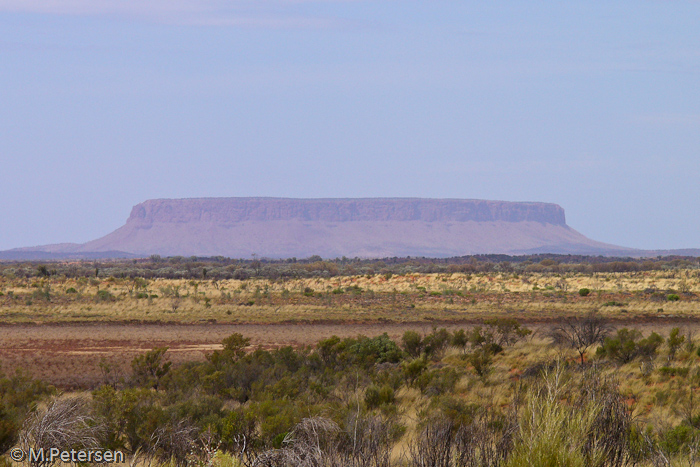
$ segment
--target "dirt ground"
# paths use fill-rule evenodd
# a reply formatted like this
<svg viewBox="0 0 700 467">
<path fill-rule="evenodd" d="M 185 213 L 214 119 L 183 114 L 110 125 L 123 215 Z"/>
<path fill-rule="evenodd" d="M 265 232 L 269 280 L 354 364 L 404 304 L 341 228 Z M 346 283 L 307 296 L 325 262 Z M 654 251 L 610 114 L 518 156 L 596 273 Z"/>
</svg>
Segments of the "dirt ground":
<svg viewBox="0 0 700 467">
<path fill-rule="evenodd" d="M 18 370 L 66 389 L 92 387 L 99 384 L 107 377 L 100 367 L 100 363 L 111 365 L 118 374 L 128 375 L 133 356 L 156 347 L 168 347 L 168 358 L 175 363 L 204 360 L 206 353 L 221 347 L 220 341 L 233 333 L 238 332 L 251 339 L 251 347 L 274 348 L 289 345 L 295 346 L 312 345 L 322 339 L 335 335 L 342 337 L 353 337 L 360 334 L 374 336 L 386 332 L 393 338 L 399 338 L 408 328 L 421 332 L 430 332 L 431 325 L 422 323 L 412 324 L 294 324 L 263 325 L 247 324 L 241 325 L 207 324 L 184 325 L 174 324 L 125 324 L 101 323 L 97 324 L 54 325 L 14 325 L 0 326 L 0 364 L 3 372 L 8 376 Z"/>
<path fill-rule="evenodd" d="M 407 329 L 427 334 L 435 326 L 451 329 L 470 327 L 469 323 L 412 323 L 320 324 L 146 324 L 91 323 L 86 324 L 16 325 L 0 326 L 0 362 L 2 370 L 6 375 L 19 371 L 44 380 L 64 389 L 95 387 L 109 378 L 126 377 L 130 371 L 130 363 L 134 356 L 156 347 L 168 347 L 168 358 L 176 364 L 188 361 L 202 361 L 207 353 L 220 347 L 222 339 L 237 332 L 251 339 L 251 347 L 275 348 L 288 345 L 297 346 L 312 345 L 322 339 L 335 335 L 342 337 L 354 337 L 358 335 L 375 336 L 386 332 L 392 338 L 398 340 Z M 647 332 L 653 329 L 666 335 L 672 326 L 691 328 L 700 337 L 700 321 L 658 319 L 651 321 L 622 322 L 615 325 L 633 327 Z M 545 332 L 551 323 L 534 322 L 525 324 L 537 333 Z M 104 372 L 105 365 L 112 368 L 110 375 Z"/>
</svg>

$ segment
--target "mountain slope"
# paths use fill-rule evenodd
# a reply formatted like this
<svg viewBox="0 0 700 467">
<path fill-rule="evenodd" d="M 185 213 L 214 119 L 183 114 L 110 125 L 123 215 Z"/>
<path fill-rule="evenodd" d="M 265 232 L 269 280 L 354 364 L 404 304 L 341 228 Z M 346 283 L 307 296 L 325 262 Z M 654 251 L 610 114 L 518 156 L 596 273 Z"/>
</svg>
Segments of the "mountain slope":
<svg viewBox="0 0 700 467">
<path fill-rule="evenodd" d="M 416 256 L 443 257 L 485 253 L 517 254 L 536 252 L 618 255 L 632 255 L 636 250 L 601 243 L 589 239 L 566 225 L 564 210 L 558 205 L 546 203 L 523 203 L 478 200 L 395 198 L 333 199 L 242 198 L 201 198 L 173 200 L 149 200 L 134 207 L 126 224 L 108 235 L 81 245 L 69 244 L 47 246 L 42 250 L 54 254 L 101 254 L 107 251 L 125 255 L 144 255 L 223 256 L 249 258 L 252 254 L 272 258 L 320 256 L 325 257 L 371 257 Z M 41 246 L 23 251 L 39 251 Z"/>
</svg>

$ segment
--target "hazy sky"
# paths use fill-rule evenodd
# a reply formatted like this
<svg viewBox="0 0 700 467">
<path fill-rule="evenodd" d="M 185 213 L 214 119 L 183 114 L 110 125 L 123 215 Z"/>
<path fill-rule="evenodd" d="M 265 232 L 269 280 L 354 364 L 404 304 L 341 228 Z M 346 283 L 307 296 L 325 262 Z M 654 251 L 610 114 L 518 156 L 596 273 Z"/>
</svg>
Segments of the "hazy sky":
<svg viewBox="0 0 700 467">
<path fill-rule="evenodd" d="M 328 197 L 441 197 L 555 202 L 565 208 L 569 225 L 595 240 L 641 248 L 700 248 L 700 1 L 575 1 L 559 2 L 259 0 L 0 0 L 0 200 L 0 249 L 98 238 L 123 224 L 133 205 L 150 198 L 237 196 Z"/>
</svg>

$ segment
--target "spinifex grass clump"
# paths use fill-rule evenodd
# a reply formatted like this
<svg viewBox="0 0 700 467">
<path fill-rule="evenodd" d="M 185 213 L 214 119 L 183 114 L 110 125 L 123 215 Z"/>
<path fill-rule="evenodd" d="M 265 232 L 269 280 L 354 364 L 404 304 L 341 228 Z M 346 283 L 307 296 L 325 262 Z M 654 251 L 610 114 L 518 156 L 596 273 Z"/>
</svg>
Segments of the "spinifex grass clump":
<svg viewBox="0 0 700 467">
<path fill-rule="evenodd" d="M 509 467 L 530 466 L 621 466 L 628 457 L 631 416 L 615 387 L 593 375 L 588 375 L 580 382 L 574 383 L 558 362 L 553 369 L 545 370 L 540 381 L 528 394 L 518 418 L 518 428 L 512 453 L 504 464 Z"/>
</svg>

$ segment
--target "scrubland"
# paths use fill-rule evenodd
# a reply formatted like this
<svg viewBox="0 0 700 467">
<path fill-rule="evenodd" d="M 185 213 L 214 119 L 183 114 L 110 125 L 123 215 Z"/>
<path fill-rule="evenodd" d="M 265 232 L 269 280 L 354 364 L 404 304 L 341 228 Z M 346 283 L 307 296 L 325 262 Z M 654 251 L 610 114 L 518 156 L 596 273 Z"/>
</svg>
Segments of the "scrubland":
<svg viewBox="0 0 700 467">
<path fill-rule="evenodd" d="M 643 316 L 692 317 L 697 310 L 700 275 L 697 269 L 616 273 L 496 273 L 461 273 L 354 276 L 234 280 L 154 279 L 102 277 L 97 278 L 33 277 L 17 279 L 0 276 L 0 317 L 5 323 L 96 322 L 149 321 L 191 323 L 211 321 L 223 323 L 337 322 L 474 320 L 506 314 L 530 320 L 555 318 L 564 314 L 574 314 L 597 310 L 612 318 L 624 319 Z M 581 288 L 591 292 L 586 296 L 579 295 Z"/>
<path fill-rule="evenodd" d="M 61 266 L 29 265 L 0 267 L 0 359 L 4 373 L 0 381 L 0 451 L 41 441 L 32 429 L 60 415 L 75 422 L 69 444 L 79 448 L 97 440 L 100 447 L 125 451 L 133 464 L 231 467 L 244 466 L 549 466 L 694 465 L 700 452 L 700 320 L 700 277 L 696 265 L 687 262 L 627 267 L 625 271 L 590 271 L 588 266 L 557 264 L 545 259 L 539 264 L 482 267 L 470 262 L 464 271 L 445 265 L 432 272 L 405 272 L 373 266 L 374 274 L 353 265 L 355 274 L 328 274 L 329 268 L 291 276 L 264 273 L 264 263 L 258 276 L 229 270 L 215 274 L 192 267 L 188 278 L 129 276 L 108 265 L 82 267 L 86 273 L 62 273 Z"/>
<path fill-rule="evenodd" d="M 200 362 L 172 362 L 167 348 L 156 348 L 133 356 L 127 372 L 101 361 L 102 379 L 92 390 L 61 394 L 56 388 L 18 373 L 0 379 L 3 407 L 4 449 L 25 441 L 35 426 L 56 418 L 54 411 L 62 411 L 63 425 L 73 423 L 73 446 L 97 438 L 101 448 L 123 450 L 133 462 L 179 465 L 469 466 L 474 465 L 693 465 L 700 440 L 700 409 L 696 401 L 700 380 L 700 358 L 693 329 L 672 328 L 667 335 L 614 330 L 601 321 L 606 337 L 584 349 L 582 358 L 569 342 L 556 337 L 557 328 L 535 333 L 511 319 L 493 319 L 468 329 L 435 329 L 426 334 L 408 331 L 395 341 L 386 336 L 324 339 L 312 346 L 249 350 L 249 338 L 234 333 Z"/>
</svg>

